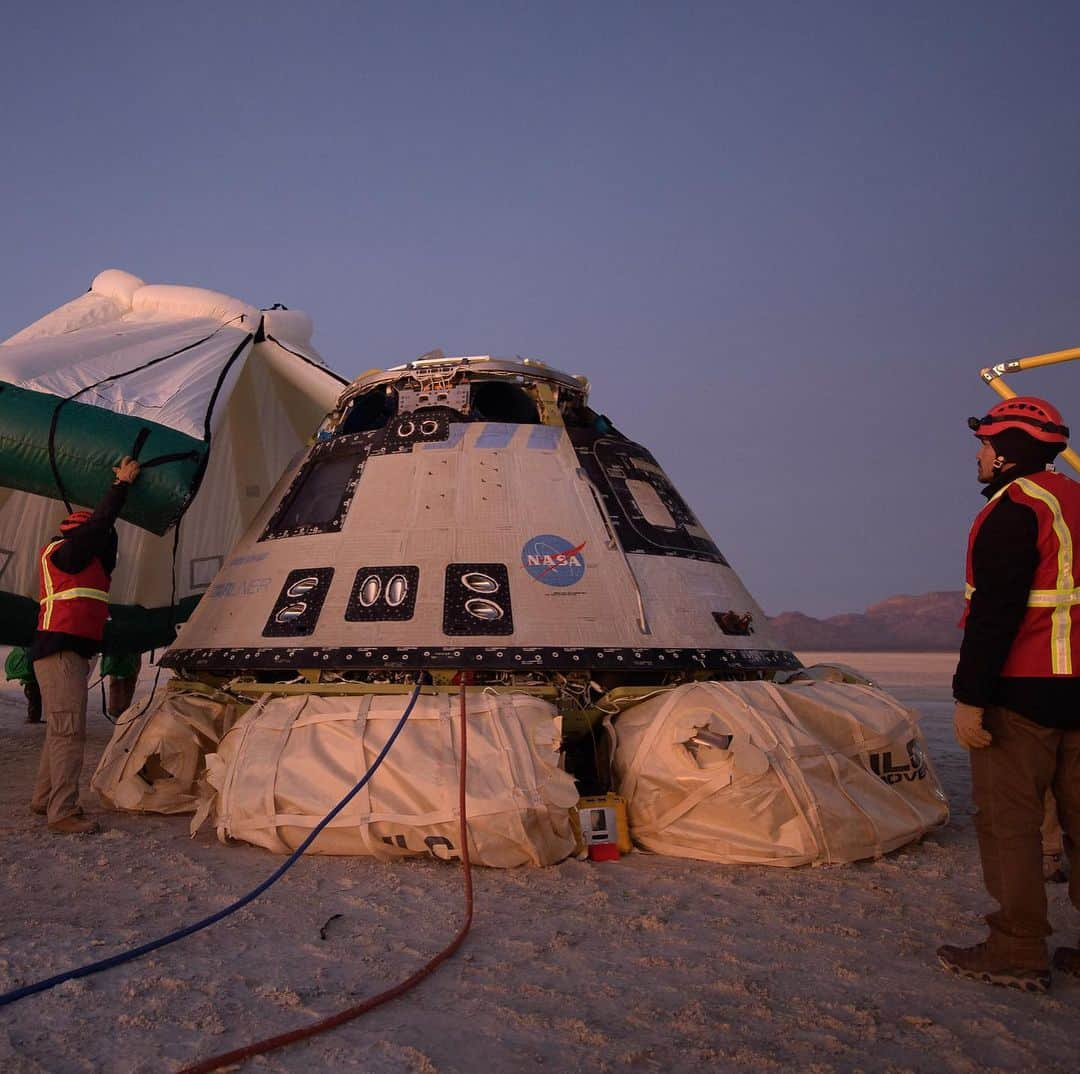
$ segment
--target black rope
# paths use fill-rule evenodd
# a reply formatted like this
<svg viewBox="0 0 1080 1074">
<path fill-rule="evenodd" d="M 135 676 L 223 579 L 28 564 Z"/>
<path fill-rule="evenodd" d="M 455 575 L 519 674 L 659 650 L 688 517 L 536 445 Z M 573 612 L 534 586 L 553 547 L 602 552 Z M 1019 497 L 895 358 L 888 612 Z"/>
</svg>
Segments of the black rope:
<svg viewBox="0 0 1080 1074">
<path fill-rule="evenodd" d="M 327 367 L 299 352 L 287 346 L 274 336 L 267 334 L 265 338 L 279 347 L 317 369 L 325 373 L 342 384 L 347 386 L 351 382 L 335 373 Z"/>
<path fill-rule="evenodd" d="M 133 444 L 130 454 L 131 458 L 137 460 L 140 453 L 144 445 L 150 434 L 150 430 L 147 426 L 143 426 L 139 431 Z"/>
<path fill-rule="evenodd" d="M 223 367 L 211 395 L 204 419 L 204 441 L 209 444 L 211 437 L 211 420 L 216 403 L 225 380 L 232 366 L 243 351 L 254 339 L 257 332 L 250 332 L 233 351 Z M 261 319 L 256 331 L 261 330 Z"/>
<path fill-rule="evenodd" d="M 55 451 L 55 436 L 61 409 L 68 400 L 62 400 L 53 410 L 48 437 L 48 453 L 50 466 L 56 486 L 68 512 L 72 512 L 72 505 L 69 499 L 60 474 Z"/>
<path fill-rule="evenodd" d="M 233 365 L 262 329 L 262 318 L 255 332 L 249 332 L 233 351 L 223 366 L 210 397 L 204 420 L 204 441 L 207 449 L 202 455 L 187 498 L 176 516 L 171 561 L 171 587 L 169 611 L 169 632 L 174 639 L 176 634 L 177 587 L 176 568 L 177 564 L 181 522 L 201 487 L 208 466 L 212 436 L 211 424 L 213 413 L 225 381 Z M 84 387 L 73 395 L 59 402 L 53 412 L 49 435 L 49 460 L 57 487 L 69 511 L 71 507 L 60 476 L 55 456 L 55 436 L 61 409 L 80 395 L 103 384 L 143 370 L 202 344 L 237 319 L 243 320 L 246 315 L 242 314 L 224 323 L 203 339 L 171 353 Z M 162 455 L 141 463 L 143 469 L 185 459 L 199 458 L 199 453 L 191 451 Z M 124 725 L 138 719 L 147 711 L 157 693 L 162 667 L 158 664 L 150 695 L 138 713 L 124 721 Z M 137 435 L 130 456 L 136 459 L 151 431 L 144 426 Z M 109 718 L 106 710 L 106 717 L 115 725 L 119 721 Z"/>
<path fill-rule="evenodd" d="M 169 632 L 174 639 L 176 634 L 177 586 L 176 572 L 181 522 L 201 486 L 209 462 L 211 434 L 211 418 L 225 379 L 234 363 L 253 340 L 255 333 L 249 332 L 229 356 L 213 389 L 204 420 L 204 439 L 207 449 L 201 456 L 200 464 L 188 495 L 174 522 L 174 536 L 171 560 L 171 587 L 169 611 Z M 242 314 L 224 323 L 207 336 L 173 352 L 86 386 L 57 404 L 52 414 L 48 444 L 50 466 L 58 489 L 69 512 L 71 505 L 62 481 L 56 459 L 55 440 L 60 412 L 64 406 L 86 392 L 103 384 L 128 376 L 174 357 L 206 342 L 237 319 L 243 320 L 246 314 Z M 185 459 L 200 459 L 199 452 L 189 451 L 162 455 L 141 463 L 143 469 Z M 139 718 L 146 712 L 157 693 L 162 667 L 158 664 L 151 692 L 145 703 L 136 715 L 124 721 L 125 725 Z M 136 460 L 150 433 L 150 429 L 144 426 L 137 435 L 130 456 Z M 103 713 L 115 725 L 119 722 L 108 716 L 103 684 Z"/>
<path fill-rule="evenodd" d="M 200 457 L 200 453 L 193 450 L 171 453 L 158 456 L 140 463 L 140 469 L 143 470 L 174 462 L 188 460 L 196 460 Z"/>
<path fill-rule="evenodd" d="M 210 456 L 212 414 L 224 382 L 232 366 L 254 338 L 254 333 L 248 333 L 228 358 L 217 380 L 208 405 L 204 425 L 204 439 L 207 449 L 202 455 L 199 467 L 186 500 L 175 518 L 170 578 L 171 586 L 169 612 L 169 633 L 174 640 L 176 633 L 177 587 L 177 564 L 181 523 L 199 490 L 206 472 Z M 141 718 L 153 701 L 157 693 L 162 667 L 159 662 L 149 697 L 136 715 L 124 721 L 124 725 Z M 157 465 L 171 460 L 169 456 L 162 456 L 145 462 L 142 467 Z"/>
<path fill-rule="evenodd" d="M 177 520 L 175 527 L 171 561 L 170 621 L 169 625 L 171 637 L 169 644 L 175 639 L 176 631 L 176 624 L 175 617 L 177 586 L 176 569 L 178 554 L 181 518 Z"/>
<path fill-rule="evenodd" d="M 48 450 L 50 466 L 58 491 L 69 512 L 72 506 L 62 481 L 56 457 L 55 442 L 60 413 L 67 404 L 74 401 L 87 392 L 100 386 L 144 370 L 202 345 L 235 321 L 244 319 L 246 314 L 239 315 L 220 325 L 209 335 L 167 354 L 150 360 L 140 365 L 109 376 L 85 386 L 69 396 L 60 400 L 52 413 L 48 438 Z M 250 332 L 246 339 L 253 338 Z"/>
<path fill-rule="evenodd" d="M 176 569 L 178 554 L 181 518 L 175 524 L 172 553 L 171 572 L 171 587 L 169 613 L 169 631 L 172 638 L 176 637 L 176 612 L 177 602 L 176 598 L 177 588 Z M 119 717 L 110 720 L 115 726 L 124 726 L 142 717 L 151 705 L 156 695 L 161 675 L 162 665 L 158 663 L 151 692 L 147 700 L 139 711 L 129 719 L 123 721 L 123 725 L 119 724 Z M 152 654 L 150 662 L 154 662 Z"/>
<path fill-rule="evenodd" d="M 99 677 L 97 685 L 100 685 L 102 713 L 107 721 L 115 726 L 116 721 L 111 715 L 108 710 L 105 682 L 105 674 Z"/>
<path fill-rule="evenodd" d="M 174 521 L 177 525 L 191 505 L 201 487 L 210 459 L 210 447 L 212 442 L 211 419 L 224 381 L 234 363 L 255 338 L 255 333 L 249 333 L 234 350 L 226 362 L 217 380 L 208 405 L 204 422 L 204 440 L 207 450 L 202 454 L 199 466 L 193 478 L 187 498 L 181 506 Z M 157 460 L 150 460 L 150 464 L 155 464 Z"/>
<path fill-rule="evenodd" d="M 316 825 L 285 861 L 254 889 L 220 910 L 191 924 L 174 930 L 162 937 L 99 960 L 0 994 L 0 1008 L 21 999 L 50 989 L 66 981 L 88 976 L 125 963 L 180 940 L 213 925 L 255 900 L 280 879 L 301 857 L 318 836 L 364 787 L 371 779 L 393 746 L 411 713 L 421 692 L 421 683 L 418 676 L 414 689 L 402 714 L 379 753 L 361 778 Z M 468 847 L 463 845 L 463 854 L 467 863 Z"/>
<path fill-rule="evenodd" d="M 151 468 L 177 461 L 192 460 L 198 460 L 200 453 L 193 450 L 163 454 L 144 461 L 139 461 L 139 455 L 151 432 L 149 426 L 143 426 L 137 435 L 129 454 L 130 458 L 140 462 L 140 469 Z"/>
</svg>

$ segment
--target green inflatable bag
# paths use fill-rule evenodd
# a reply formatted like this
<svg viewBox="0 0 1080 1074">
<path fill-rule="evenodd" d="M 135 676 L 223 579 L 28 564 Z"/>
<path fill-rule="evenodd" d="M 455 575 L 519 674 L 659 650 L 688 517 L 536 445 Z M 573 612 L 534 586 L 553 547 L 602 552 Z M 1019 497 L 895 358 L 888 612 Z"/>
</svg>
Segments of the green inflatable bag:
<svg viewBox="0 0 1080 1074">
<path fill-rule="evenodd" d="M 159 424 L 78 402 L 0 382 L 0 486 L 61 500 L 66 496 L 69 503 L 92 507 L 101 500 L 113 479 L 112 468 L 138 446 L 138 457 L 145 467 L 127 498 L 121 519 L 161 536 L 177 521 L 198 488 L 206 462 L 208 443 Z"/>
</svg>

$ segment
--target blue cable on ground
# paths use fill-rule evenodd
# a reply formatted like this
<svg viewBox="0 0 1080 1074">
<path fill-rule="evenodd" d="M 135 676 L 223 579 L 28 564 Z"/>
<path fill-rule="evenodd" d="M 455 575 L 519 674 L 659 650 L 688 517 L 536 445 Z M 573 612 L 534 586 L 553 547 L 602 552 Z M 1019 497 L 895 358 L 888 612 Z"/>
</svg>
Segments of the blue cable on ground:
<svg viewBox="0 0 1080 1074">
<path fill-rule="evenodd" d="M 214 924 L 253 901 L 275 883 L 299 858 L 321 832 L 365 786 L 385 758 L 405 724 L 420 694 L 422 683 L 418 680 L 407 706 L 379 754 L 364 775 L 318 824 L 281 866 L 250 892 L 223 909 L 205 918 L 138 947 L 10 991 L 0 995 L 0 1008 L 28 996 L 48 990 L 66 981 L 88 976 L 127 962 L 177 941 Z"/>
</svg>

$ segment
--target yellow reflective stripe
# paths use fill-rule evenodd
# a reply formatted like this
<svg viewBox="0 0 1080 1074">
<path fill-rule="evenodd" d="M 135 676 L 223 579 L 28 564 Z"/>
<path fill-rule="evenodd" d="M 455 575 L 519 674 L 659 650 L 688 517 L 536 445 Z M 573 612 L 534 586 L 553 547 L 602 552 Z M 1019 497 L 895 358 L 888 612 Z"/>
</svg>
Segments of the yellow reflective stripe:
<svg viewBox="0 0 1080 1074">
<path fill-rule="evenodd" d="M 48 604 L 56 601 L 80 598 L 93 599 L 108 602 L 108 593 L 94 588 L 77 587 L 49 595 L 39 603 Z"/>
<path fill-rule="evenodd" d="M 46 596 L 42 602 L 45 608 L 45 615 L 43 620 L 42 629 L 49 630 L 51 623 L 53 589 L 51 577 L 48 567 L 47 560 L 50 552 L 62 542 L 57 541 L 49 544 L 44 548 L 41 557 L 40 569 Z"/>
<path fill-rule="evenodd" d="M 1054 597 L 1073 592 L 1074 587 L 1072 539 L 1057 498 L 1039 485 L 1025 478 L 1017 478 L 1015 483 L 1028 495 L 1046 505 L 1051 513 L 1053 530 L 1058 540 L 1057 573 L 1057 584 Z M 1055 601 L 1052 612 L 1051 647 L 1052 674 L 1072 675 L 1071 642 L 1071 611 L 1072 601 Z M 1049 591 L 1035 591 L 1036 596 L 1043 595 Z"/>
<path fill-rule="evenodd" d="M 1030 590 L 1027 603 L 1028 607 L 1044 607 L 1055 606 L 1059 604 L 1071 604 L 1080 603 L 1080 588 L 1061 590 L 1048 589 L 1044 590 Z M 964 597 L 969 600 L 975 592 L 975 587 L 969 584 L 965 584 Z"/>
<path fill-rule="evenodd" d="M 1069 590 L 1033 590 L 1029 592 L 1028 607 L 1051 607 L 1061 605 L 1069 606 L 1080 603 L 1080 587 Z"/>
</svg>

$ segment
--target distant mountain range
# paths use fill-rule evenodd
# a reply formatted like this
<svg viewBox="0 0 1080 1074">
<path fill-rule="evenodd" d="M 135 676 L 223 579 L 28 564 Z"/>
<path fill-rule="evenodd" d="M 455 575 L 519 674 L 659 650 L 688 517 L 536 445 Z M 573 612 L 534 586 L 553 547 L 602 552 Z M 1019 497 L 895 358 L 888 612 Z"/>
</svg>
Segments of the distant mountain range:
<svg viewBox="0 0 1080 1074">
<path fill-rule="evenodd" d="M 963 609 L 963 593 L 959 591 L 940 591 L 915 596 L 901 595 L 890 597 L 868 608 L 865 612 L 840 614 L 824 619 L 813 618 L 800 612 L 784 612 L 767 620 L 786 648 L 808 651 L 955 651 L 959 649 L 962 633 L 957 624 Z"/>
</svg>

